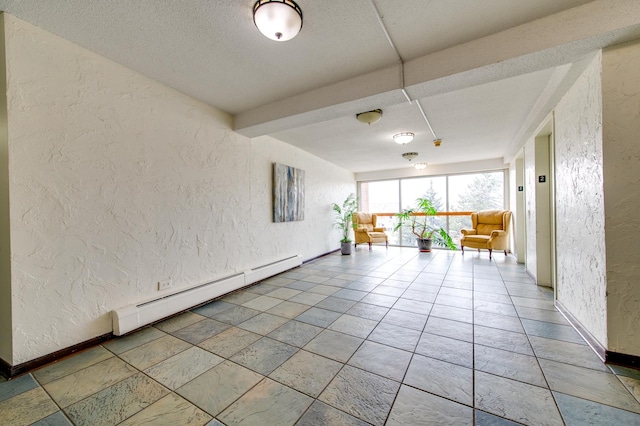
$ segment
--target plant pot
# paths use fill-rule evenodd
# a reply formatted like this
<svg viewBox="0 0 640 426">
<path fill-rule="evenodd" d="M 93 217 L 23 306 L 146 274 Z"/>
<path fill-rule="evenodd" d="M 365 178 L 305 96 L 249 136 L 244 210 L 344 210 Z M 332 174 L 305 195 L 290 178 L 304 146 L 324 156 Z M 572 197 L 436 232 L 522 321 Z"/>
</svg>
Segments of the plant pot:
<svg viewBox="0 0 640 426">
<path fill-rule="evenodd" d="M 418 247 L 420 252 L 429 252 L 431 251 L 432 243 L 432 239 L 430 239 L 416 238 Z"/>
<path fill-rule="evenodd" d="M 352 246 L 351 242 L 342 242 L 341 245 L 341 254 L 344 255 L 350 255 L 351 253 L 351 248 Z"/>
</svg>

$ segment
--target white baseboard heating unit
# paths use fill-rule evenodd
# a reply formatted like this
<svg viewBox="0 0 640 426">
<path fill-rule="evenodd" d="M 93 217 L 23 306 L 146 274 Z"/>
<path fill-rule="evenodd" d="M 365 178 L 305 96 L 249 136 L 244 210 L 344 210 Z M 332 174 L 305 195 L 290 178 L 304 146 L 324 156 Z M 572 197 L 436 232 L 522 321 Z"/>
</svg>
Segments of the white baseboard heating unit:
<svg viewBox="0 0 640 426">
<path fill-rule="evenodd" d="M 270 263 L 244 272 L 245 278 L 245 285 L 249 285 L 287 270 L 302 265 L 302 260 L 301 256 L 297 255 L 291 257 Z"/>
<path fill-rule="evenodd" d="M 112 311 L 113 334 L 119 336 L 139 328 L 188 309 L 225 294 L 298 266 L 302 264 L 302 257 L 298 255 L 277 261 L 207 283 L 192 287 L 152 300 L 133 305 L 126 306 Z"/>
</svg>

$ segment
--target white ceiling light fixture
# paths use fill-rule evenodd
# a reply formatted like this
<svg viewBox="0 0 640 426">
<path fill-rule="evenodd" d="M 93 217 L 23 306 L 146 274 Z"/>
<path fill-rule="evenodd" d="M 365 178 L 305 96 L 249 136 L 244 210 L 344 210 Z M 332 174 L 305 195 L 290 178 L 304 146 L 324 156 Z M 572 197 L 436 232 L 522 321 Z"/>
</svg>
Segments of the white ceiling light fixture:
<svg viewBox="0 0 640 426">
<path fill-rule="evenodd" d="M 416 163 L 415 165 L 414 163 L 414 168 L 418 170 L 422 170 L 426 168 L 427 166 L 427 164 L 425 163 Z"/>
<path fill-rule="evenodd" d="M 402 154 L 402 157 L 408 160 L 409 161 L 411 161 L 419 155 L 417 152 L 408 152 Z"/>
<path fill-rule="evenodd" d="M 405 133 L 400 133 L 393 135 L 393 139 L 396 143 L 404 145 L 412 141 L 415 135 L 414 133 L 408 132 L 403 132 Z"/>
<path fill-rule="evenodd" d="M 381 119 L 382 115 L 382 110 L 380 109 L 376 109 L 374 110 L 360 113 L 356 114 L 356 116 L 357 120 L 363 123 L 369 124 L 370 125 L 375 123 Z"/>
<path fill-rule="evenodd" d="M 302 12 L 299 6 L 293 0 L 258 0 L 253 7 L 253 16 L 255 25 L 262 34 L 271 40 L 280 41 L 288 41 L 295 37 L 301 29 L 303 23 Z"/>
</svg>

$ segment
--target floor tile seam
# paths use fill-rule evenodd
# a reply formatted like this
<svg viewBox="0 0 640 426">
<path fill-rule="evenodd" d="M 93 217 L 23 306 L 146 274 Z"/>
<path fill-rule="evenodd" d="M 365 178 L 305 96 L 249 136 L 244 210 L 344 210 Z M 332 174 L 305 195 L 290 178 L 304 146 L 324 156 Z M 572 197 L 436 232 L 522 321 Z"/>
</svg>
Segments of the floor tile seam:
<svg viewBox="0 0 640 426">
<path fill-rule="evenodd" d="M 202 319 L 175 330 L 173 330 L 169 332 L 156 327 L 157 324 L 153 324 L 152 326 L 160 331 L 161 331 L 176 338 L 172 333 L 174 333 L 199 323 L 207 319 L 209 319 L 220 322 L 220 321 L 214 319 L 201 314 L 193 313 L 195 314 L 203 317 Z M 194 313 L 189 310 L 185 312 L 189 312 Z M 161 322 L 165 320 L 161 320 L 160 322 Z M 156 340 L 158 339 L 153 339 Z M 148 343 L 150 342 L 145 342 Z"/>
<path fill-rule="evenodd" d="M 607 403 L 575 395 L 569 394 L 568 393 L 550 389 L 555 403 L 556 401 L 556 406 L 561 415 L 564 421 L 564 417 L 561 412 L 557 403 L 556 397 L 555 395 L 556 393 L 589 402 L 619 410 L 633 414 L 637 415 L 640 420 L 640 410 L 637 412 L 626 409 L 625 408 L 617 407 Z"/>
<path fill-rule="evenodd" d="M 542 367 L 540 363 L 540 359 L 537 354 L 531 341 L 530 337 L 525 328 L 521 318 L 518 313 L 517 319 L 520 325 L 525 332 L 524 334 L 535 359 L 535 364 L 538 366 L 539 370 L 542 374 L 543 380 L 546 385 L 546 389 L 548 389 L 551 394 L 557 411 L 560 415 L 561 419 L 566 423 L 563 416 L 557 401 L 553 394 L 547 375 Z M 510 299 L 511 299 L 513 303 L 513 295 L 509 294 Z M 517 308 L 516 311 L 517 314 Z"/>
<path fill-rule="evenodd" d="M 399 384 L 398 390 L 396 392 L 393 399 L 392 403 L 390 404 L 390 408 L 387 414 L 383 423 L 385 426 L 388 421 L 399 394 L 401 389 L 402 389 L 402 386 L 407 386 L 409 385 L 405 384 L 405 379 L 411 365 L 416 354 L 417 353 L 413 352 L 405 370 L 402 378 Z M 415 352 L 415 347 L 414 350 Z"/>
<path fill-rule="evenodd" d="M 474 369 L 474 376 L 476 371 L 489 375 L 502 379 L 504 379 L 523 384 L 533 386 L 537 388 L 542 389 L 552 392 L 555 391 L 548 386 L 546 387 L 527 382 L 523 380 L 505 376 L 498 374 L 480 368 Z M 544 378 L 544 371 L 543 376 Z M 546 383 L 546 376 L 545 381 Z"/>
<path fill-rule="evenodd" d="M 418 387 L 403 382 L 400 386 L 405 386 L 421 392 L 427 393 L 436 397 L 441 398 L 459 405 L 462 405 L 471 409 L 474 411 L 476 410 L 475 406 L 475 398 L 473 393 L 472 395 L 472 401 L 473 401 L 472 405 L 467 404 L 456 400 L 446 396 L 438 394 L 434 392 L 422 389 Z M 475 422 L 475 415 L 474 420 Z"/>
<path fill-rule="evenodd" d="M 424 331 L 424 329 L 421 333 L 421 338 L 423 334 L 429 334 L 434 335 L 440 337 L 442 337 L 460 342 L 471 344 L 473 345 L 473 338 L 472 336 L 472 341 L 465 340 L 457 337 L 453 337 L 449 335 L 441 334 L 440 334 L 436 332 L 428 331 Z M 471 325 L 472 324 L 466 323 L 461 323 L 463 324 L 467 324 Z M 426 329 L 426 325 L 425 323 L 425 327 Z M 428 317 L 431 318 L 431 316 Z M 439 317 L 434 317 L 437 318 Z"/>
<path fill-rule="evenodd" d="M 537 323 L 542 323 L 546 325 L 567 327 L 576 332 L 582 338 L 580 339 L 584 341 L 584 339 L 581 334 L 577 332 L 574 327 L 572 327 L 569 323 L 565 324 L 561 324 L 557 323 L 538 319 L 521 317 L 519 315 L 520 320 L 531 321 Z M 543 337 L 545 336 L 541 336 L 539 337 Z M 587 344 L 586 341 L 585 344 Z"/>
<path fill-rule="evenodd" d="M 295 388 L 290 385 L 285 383 L 274 377 L 271 377 L 271 373 L 272 374 L 281 367 L 284 363 L 279 366 L 266 376 L 263 378 L 268 378 L 284 386 L 309 397 L 316 401 L 328 387 L 330 384 L 339 374 L 347 364 L 339 361 L 334 360 L 312 352 L 307 352 L 330 360 L 342 364 L 338 371 L 318 393 L 318 396 L 316 397 Z"/>
<path fill-rule="evenodd" d="M 211 414 L 202 407 L 198 406 L 197 404 L 183 396 L 179 394 L 177 395 L 188 401 L 193 405 L 197 407 L 201 410 L 210 415 L 216 420 L 220 421 L 222 424 L 222 420 L 219 420 L 219 416 L 225 411 L 239 400 L 245 395 L 267 379 L 269 377 L 256 372 L 258 374 L 263 376 L 257 383 L 252 386 L 231 402 L 225 406 L 215 415 Z M 254 370 L 249 369 L 250 371 L 255 372 Z M 240 366 L 246 368 L 248 367 Z"/>
<path fill-rule="evenodd" d="M 539 337 L 562 342 L 572 343 L 584 345 L 589 346 L 588 341 L 587 343 L 579 332 L 578 335 L 582 338 L 582 343 L 579 343 L 562 339 L 553 338 L 546 336 L 542 336 L 538 335 L 528 332 L 524 325 L 523 320 L 528 321 L 533 321 L 546 324 L 552 326 L 556 325 L 561 326 L 567 326 L 572 328 L 570 329 L 575 330 L 570 324 L 560 324 L 552 322 L 529 318 L 522 317 L 516 308 L 517 317 L 519 322 L 527 337 L 528 342 L 535 354 L 534 345 L 531 343 L 530 336 Z M 541 308 L 539 310 L 544 310 L 552 312 L 560 313 L 555 306 L 553 311 Z M 514 307 L 518 305 L 514 305 Z M 537 359 L 537 353 L 536 356 Z"/>
<path fill-rule="evenodd" d="M 631 396 L 634 400 L 636 400 L 640 408 L 640 396 L 636 396 L 627 386 L 620 378 L 620 376 L 616 374 L 609 368 L 607 369 L 613 374 L 623 387 Z M 639 383 L 640 385 L 640 381 L 639 379 Z"/>
<path fill-rule="evenodd" d="M 117 381 L 104 388 L 100 389 L 93 393 L 84 397 L 79 400 L 74 402 L 63 408 L 51 397 L 47 391 L 47 393 L 53 401 L 60 409 L 66 417 L 69 417 L 66 410 L 73 406 L 94 396 L 123 382 L 139 374 L 141 374 L 156 383 L 163 388 L 172 393 L 173 391 L 144 372 L 130 365 L 134 369 L 138 372 Z M 157 400 L 151 403 L 146 407 L 140 409 L 126 418 L 119 421 L 122 422 L 143 410 L 158 401 L 164 397 L 164 395 Z M 75 424 L 74 421 L 70 423 Z"/>
<path fill-rule="evenodd" d="M 209 413 L 203 408 L 199 406 L 174 390 L 168 388 L 152 378 L 148 376 L 147 377 L 159 384 L 169 391 L 169 393 L 152 402 L 148 405 L 144 407 L 132 414 L 119 421 L 118 424 L 120 424 L 138 414 L 154 405 L 154 404 L 170 395 L 174 395 L 176 397 L 186 401 L 201 411 L 215 419 L 215 417 Z M 70 423 L 74 424 L 73 422 Z"/>
<path fill-rule="evenodd" d="M 0 400 L 0 404 L 16 397 L 30 391 L 34 389 L 42 386 L 29 371 L 19 376 L 15 376 L 10 380 L 0 381 L 0 386 L 4 383 L 8 383 L 8 387 L 12 387 L 12 381 L 16 380 L 22 377 L 29 375 L 31 375 L 35 383 L 35 386 L 25 390 L 10 397 L 3 399 Z"/>
<path fill-rule="evenodd" d="M 16 395 L 3 401 L 9 401 L 14 398 L 25 393 L 33 390 L 39 388 L 44 392 L 49 399 L 57 408 L 72 425 L 74 423 L 71 422 L 63 408 L 58 403 L 41 383 L 32 375 L 33 378 L 36 382 L 37 386 L 26 391 Z M 36 420 L 36 422 L 40 421 L 49 415 Z M 30 374 L 32 373 L 27 373 Z M 54 414 L 56 413 L 51 413 Z"/>
<path fill-rule="evenodd" d="M 529 337 L 533 337 L 544 338 L 549 340 L 553 340 L 562 343 L 569 343 L 578 345 L 591 349 L 591 351 L 595 353 L 589 345 L 585 343 L 579 342 L 574 341 L 576 340 L 566 340 L 563 338 L 554 338 L 542 335 L 535 334 L 530 332 L 527 332 L 525 329 L 525 334 Z"/>
<path fill-rule="evenodd" d="M 43 386 L 69 376 L 85 369 L 96 365 L 100 363 L 110 359 L 114 357 L 118 357 L 118 354 L 116 354 L 101 344 L 99 346 L 106 350 L 112 355 L 107 358 L 97 361 L 77 370 L 72 371 L 46 383 L 42 383 L 35 375 L 36 372 L 55 365 L 58 363 L 75 356 L 82 352 L 77 352 L 70 355 L 62 359 L 57 361 L 53 361 L 50 363 L 31 371 L 26 372 L 25 375 L 30 373 L 32 377 L 42 388 Z M 15 379 L 23 375 L 12 378 Z M 96 348 L 93 347 L 86 350 Z"/>
<path fill-rule="evenodd" d="M 476 299 L 475 294 L 476 293 L 475 286 L 476 286 L 475 279 L 475 263 L 472 262 L 471 266 L 472 276 L 472 292 L 471 296 L 473 309 L 471 314 L 472 318 L 472 337 L 471 335 L 472 343 L 472 389 L 472 419 L 474 426 L 476 423 L 476 365 L 475 363 L 476 355 L 475 349 L 476 349 L 475 337 L 476 319 L 475 314 L 476 316 L 475 303 Z"/>
<path fill-rule="evenodd" d="M 474 327 L 476 326 L 498 330 L 515 333 L 520 334 L 526 334 L 525 332 L 515 331 L 508 329 L 495 326 L 477 323 L 476 324 L 475 322 Z M 485 314 L 487 312 L 481 311 Z M 514 317 L 508 317 L 511 318 L 516 318 Z M 501 314 L 497 314 L 495 315 L 499 315 Z"/>
<path fill-rule="evenodd" d="M 207 350 L 199 346 L 174 336 L 171 336 L 186 343 L 190 345 L 190 347 L 184 349 L 177 352 L 173 354 L 167 358 L 160 360 L 151 365 L 148 366 L 144 369 L 148 369 L 154 367 L 159 364 L 184 352 L 194 347 L 204 350 Z M 136 367 L 124 359 L 120 355 L 116 355 L 117 358 L 129 366 L 137 371 L 142 373 L 146 375 L 143 370 Z M 198 342 L 201 343 L 203 342 Z"/>
<path fill-rule="evenodd" d="M 547 297 L 542 298 L 540 297 L 532 297 L 524 295 L 518 294 L 512 294 L 512 292 L 507 288 L 510 297 L 514 297 L 518 298 L 531 300 L 548 302 L 552 302 L 554 300 Z M 518 305 L 521 306 L 525 306 L 523 305 Z M 541 308 L 539 309 L 543 309 L 545 308 Z"/>
</svg>

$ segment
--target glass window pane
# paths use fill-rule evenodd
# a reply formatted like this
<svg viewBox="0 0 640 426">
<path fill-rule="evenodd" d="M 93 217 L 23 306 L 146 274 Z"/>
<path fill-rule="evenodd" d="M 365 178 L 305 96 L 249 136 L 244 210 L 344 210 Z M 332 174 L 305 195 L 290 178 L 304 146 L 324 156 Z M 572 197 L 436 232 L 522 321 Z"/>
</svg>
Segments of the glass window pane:
<svg viewBox="0 0 640 426">
<path fill-rule="evenodd" d="M 416 199 L 420 197 L 426 197 L 432 201 L 438 212 L 446 212 L 475 211 L 487 209 L 504 209 L 504 171 L 445 176 L 412 178 L 371 182 L 364 182 L 360 184 L 360 202 L 362 211 L 373 213 L 397 213 L 400 203 L 403 208 L 414 208 Z M 463 215 L 459 216 L 455 215 L 430 217 L 429 222 L 432 226 L 445 228 L 457 245 L 461 236 L 460 229 L 471 227 L 470 217 Z M 392 232 L 397 222 L 394 216 L 378 216 L 378 225 L 384 227 L 389 236 L 389 244 L 416 246 L 415 237 L 408 229 Z"/>
<path fill-rule="evenodd" d="M 403 208 L 415 208 L 417 198 L 429 198 L 438 212 L 442 212 L 446 211 L 447 200 L 446 191 L 446 176 L 439 176 L 437 177 L 430 177 L 406 179 L 401 180 L 401 196 Z M 400 240 L 402 245 L 416 246 L 416 236 L 409 230 L 405 228 L 401 230 Z M 431 217 L 427 220 L 430 225 L 434 227 L 446 227 L 446 217 L 439 216 L 437 217 Z"/>
<path fill-rule="evenodd" d="M 402 208 L 415 208 L 415 203 L 417 198 L 427 198 L 431 200 L 438 212 L 442 212 L 446 211 L 447 200 L 446 191 L 446 177 L 440 176 L 438 177 L 432 177 L 405 179 L 401 181 L 401 186 Z"/>
<path fill-rule="evenodd" d="M 450 207 L 451 211 L 475 211 L 491 209 L 504 209 L 504 171 L 459 175 L 449 177 L 449 193 Z M 457 245 L 461 236 L 460 229 L 465 228 L 471 228 L 471 223 L 470 216 L 453 216 L 449 218 L 449 232 Z"/>
<path fill-rule="evenodd" d="M 399 180 L 387 180 L 389 181 L 365 182 L 361 183 L 360 188 L 360 207 L 363 212 L 374 213 L 397 213 L 399 204 Z M 377 221 L 377 226 L 385 229 L 389 239 L 389 244 L 398 245 L 398 237 L 399 233 L 393 231 L 395 224 L 395 216 L 378 216 Z"/>
<path fill-rule="evenodd" d="M 492 172 L 450 176 L 449 179 L 449 187 L 450 207 L 451 211 L 474 211 L 492 209 L 504 209 L 504 174 L 501 170 L 497 172 Z"/>
<path fill-rule="evenodd" d="M 365 182 L 361 183 L 360 205 L 363 212 L 372 213 L 378 213 L 385 212 L 394 213 L 398 212 L 399 198 L 399 191 L 398 180 L 387 180 L 389 181 Z"/>
</svg>

